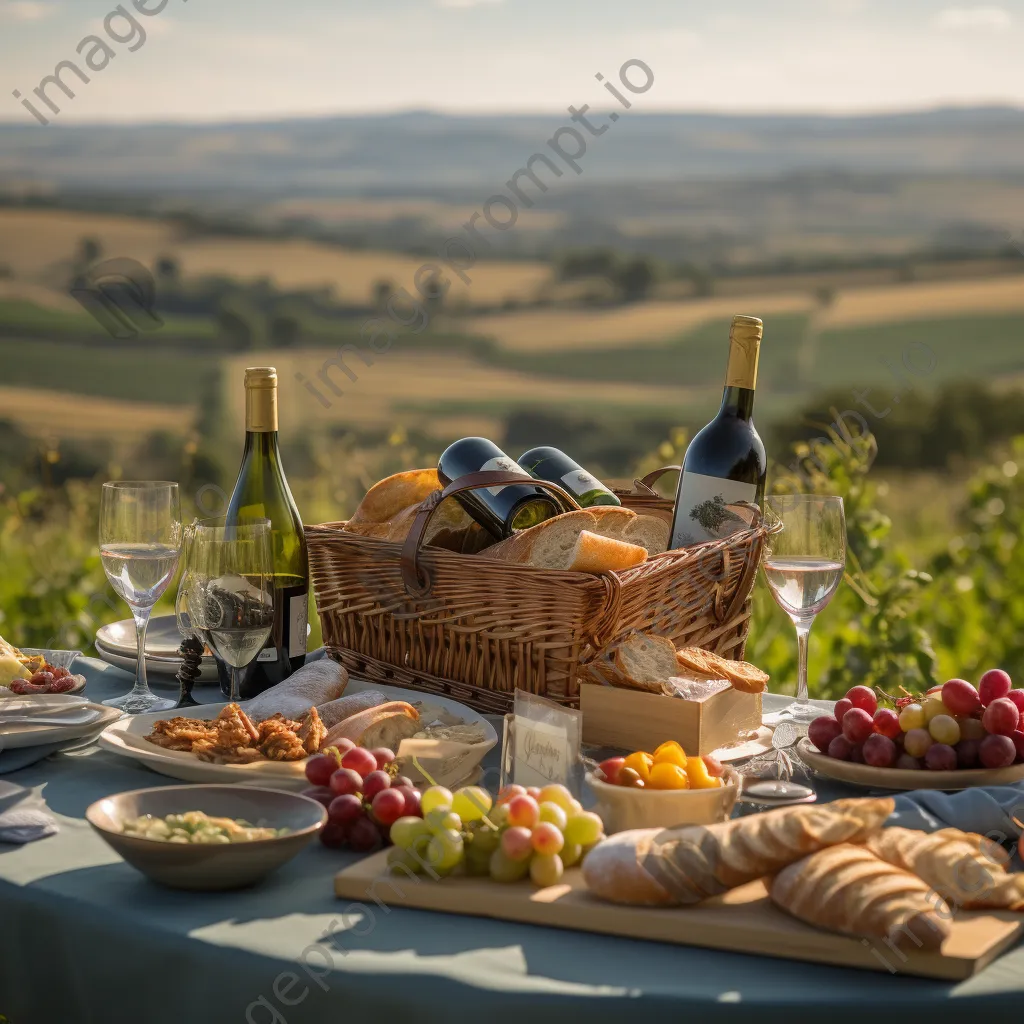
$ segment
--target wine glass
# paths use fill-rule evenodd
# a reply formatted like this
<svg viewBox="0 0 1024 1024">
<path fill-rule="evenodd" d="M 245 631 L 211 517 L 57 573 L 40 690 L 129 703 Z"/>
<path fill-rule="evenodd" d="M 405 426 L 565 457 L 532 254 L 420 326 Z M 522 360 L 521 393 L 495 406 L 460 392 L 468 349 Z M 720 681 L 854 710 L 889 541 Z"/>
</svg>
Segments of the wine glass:
<svg viewBox="0 0 1024 1024">
<path fill-rule="evenodd" d="M 257 519 L 239 523 L 220 518 L 196 522 L 190 529 L 189 560 L 186 571 L 189 577 L 186 598 L 191 628 L 231 670 L 230 700 L 239 701 L 241 673 L 263 648 L 274 624 L 273 568 L 270 520 Z"/>
<path fill-rule="evenodd" d="M 148 686 L 145 657 L 146 632 L 152 609 L 174 576 L 179 558 L 181 540 L 178 483 L 162 481 L 119 481 L 105 483 L 102 487 L 99 532 L 100 555 L 104 570 L 113 588 L 129 605 L 136 625 L 137 645 L 137 664 L 135 684 L 131 691 L 122 697 L 109 699 L 103 702 L 131 714 L 165 710 L 173 706 L 174 701 L 153 695 Z"/>
<path fill-rule="evenodd" d="M 826 607 L 837 589 L 845 570 L 846 536 L 843 500 L 838 496 L 783 495 L 766 498 L 769 518 L 774 518 L 780 528 L 770 536 L 764 566 L 765 577 L 776 602 L 795 624 L 798 652 L 798 678 L 796 699 L 779 713 L 806 724 L 821 713 L 808 702 L 807 664 L 808 636 L 815 617 Z"/>
</svg>

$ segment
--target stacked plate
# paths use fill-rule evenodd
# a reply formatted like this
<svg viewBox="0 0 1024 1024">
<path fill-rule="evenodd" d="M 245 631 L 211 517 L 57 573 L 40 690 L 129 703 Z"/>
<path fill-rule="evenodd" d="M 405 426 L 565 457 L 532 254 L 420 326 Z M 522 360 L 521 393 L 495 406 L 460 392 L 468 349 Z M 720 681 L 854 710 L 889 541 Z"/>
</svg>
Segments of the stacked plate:
<svg viewBox="0 0 1024 1024">
<path fill-rule="evenodd" d="M 72 742 L 89 737 L 121 717 L 119 709 L 92 703 L 81 697 L 58 694 L 8 698 L 0 703 L 0 751 L 28 747 Z"/>
<path fill-rule="evenodd" d="M 174 615 L 155 616 L 150 620 L 145 644 L 147 677 L 151 685 L 178 685 L 175 677 L 181 662 L 178 652 L 182 640 Z M 136 629 L 132 618 L 102 626 L 96 633 L 95 646 L 100 658 L 107 663 L 134 673 L 136 668 L 137 650 Z M 202 660 L 201 671 L 197 681 L 201 683 L 216 683 L 218 678 L 216 663 L 211 655 L 205 655 Z"/>
</svg>

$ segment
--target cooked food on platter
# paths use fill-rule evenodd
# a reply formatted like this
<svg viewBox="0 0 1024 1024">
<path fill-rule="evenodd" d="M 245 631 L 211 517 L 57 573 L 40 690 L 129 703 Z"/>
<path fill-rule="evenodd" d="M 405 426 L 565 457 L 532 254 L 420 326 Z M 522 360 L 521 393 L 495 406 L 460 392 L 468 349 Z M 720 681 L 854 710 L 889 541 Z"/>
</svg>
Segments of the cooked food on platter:
<svg viewBox="0 0 1024 1024">
<path fill-rule="evenodd" d="M 181 717 L 158 721 L 146 739 L 155 744 L 170 750 L 191 752 L 201 760 L 219 764 L 243 764 L 261 760 L 282 761 L 297 761 L 319 751 L 327 732 L 314 706 L 299 720 L 286 719 L 278 713 L 256 724 L 237 704 L 232 703 L 223 708 L 214 720 L 205 720 Z"/>
<path fill-rule="evenodd" d="M 279 838 L 291 831 L 286 828 L 257 827 L 243 820 L 220 817 L 211 817 L 201 811 L 190 811 L 159 817 L 147 814 L 122 822 L 122 833 L 131 837 L 178 844 L 221 844 L 251 842 Z"/>
</svg>

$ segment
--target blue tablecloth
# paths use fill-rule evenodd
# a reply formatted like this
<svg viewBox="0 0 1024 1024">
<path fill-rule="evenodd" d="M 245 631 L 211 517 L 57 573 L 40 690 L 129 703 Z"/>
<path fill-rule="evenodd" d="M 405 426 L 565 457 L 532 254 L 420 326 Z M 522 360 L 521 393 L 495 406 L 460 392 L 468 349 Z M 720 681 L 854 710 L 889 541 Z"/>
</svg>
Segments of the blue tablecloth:
<svg viewBox="0 0 1024 1024">
<path fill-rule="evenodd" d="M 332 875 L 353 858 L 315 845 L 256 889 L 238 893 L 197 895 L 161 890 L 124 864 L 92 833 L 82 815 L 89 803 L 107 794 L 171 781 L 93 747 L 89 751 L 58 755 L 4 778 L 34 789 L 61 824 L 60 834 L 20 848 L 0 845 L 0 1012 L 14 1024 L 109 1024 L 120 1021 L 315 1024 L 338 1021 L 484 1020 L 489 1024 L 582 1020 L 615 1024 L 638 1017 L 709 1024 L 824 1020 L 832 1024 L 919 1020 L 938 1024 L 1018 1011 L 1024 991 L 1024 951 L 1017 947 L 973 979 L 957 984 L 872 973 L 410 910 L 348 905 L 332 897 Z M 86 695 L 98 700 L 127 689 L 131 681 L 120 671 L 88 662 Z M 199 699 L 218 700 L 216 689 L 199 689 Z"/>
</svg>

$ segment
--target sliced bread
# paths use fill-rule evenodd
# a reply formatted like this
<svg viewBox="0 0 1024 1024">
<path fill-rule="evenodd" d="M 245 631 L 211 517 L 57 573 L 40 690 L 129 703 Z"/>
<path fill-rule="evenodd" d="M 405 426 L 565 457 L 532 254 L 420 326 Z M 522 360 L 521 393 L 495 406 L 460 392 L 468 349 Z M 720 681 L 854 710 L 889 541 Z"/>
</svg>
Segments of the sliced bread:
<svg viewBox="0 0 1024 1024">
<path fill-rule="evenodd" d="M 591 663 L 588 671 L 600 682 L 622 687 L 660 693 L 664 692 L 663 683 L 680 672 L 673 643 L 668 638 L 632 631 L 619 641 L 604 650 L 598 659 Z"/>
<path fill-rule="evenodd" d="M 764 691 L 770 678 L 768 674 L 750 663 L 724 658 L 718 654 L 694 647 L 680 648 L 676 653 L 677 664 L 684 670 L 706 678 L 727 680 L 735 689 L 751 693 L 760 693 Z"/>
<path fill-rule="evenodd" d="M 516 534 L 489 547 L 480 553 L 481 557 L 499 559 L 516 563 L 550 568 L 565 566 L 584 530 L 593 532 L 596 526 L 596 517 L 588 511 L 579 510 L 560 514 L 537 525 Z"/>
</svg>

